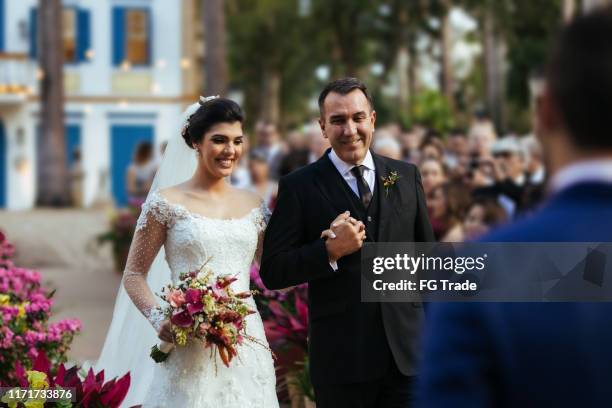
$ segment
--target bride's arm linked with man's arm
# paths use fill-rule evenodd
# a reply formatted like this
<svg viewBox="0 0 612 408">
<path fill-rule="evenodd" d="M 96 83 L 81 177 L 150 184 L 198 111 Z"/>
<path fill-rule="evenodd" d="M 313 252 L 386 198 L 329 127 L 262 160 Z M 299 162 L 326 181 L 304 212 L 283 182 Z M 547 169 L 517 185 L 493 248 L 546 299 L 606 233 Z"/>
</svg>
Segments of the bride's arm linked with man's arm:
<svg viewBox="0 0 612 408">
<path fill-rule="evenodd" d="M 283 177 L 279 183 L 278 201 L 266 232 L 265 237 L 261 264 L 260 275 L 267 288 L 272 290 L 281 289 L 333 276 L 336 271 L 332 264 L 343 256 L 350 254 L 360 249 L 365 238 L 365 231 L 361 222 L 346 222 L 351 214 L 346 213 L 340 214 L 333 222 L 338 226 L 322 231 L 322 237 L 311 242 L 304 242 L 303 231 L 305 220 L 301 202 L 296 191 L 296 186 L 291 185 L 290 181 Z"/>
</svg>

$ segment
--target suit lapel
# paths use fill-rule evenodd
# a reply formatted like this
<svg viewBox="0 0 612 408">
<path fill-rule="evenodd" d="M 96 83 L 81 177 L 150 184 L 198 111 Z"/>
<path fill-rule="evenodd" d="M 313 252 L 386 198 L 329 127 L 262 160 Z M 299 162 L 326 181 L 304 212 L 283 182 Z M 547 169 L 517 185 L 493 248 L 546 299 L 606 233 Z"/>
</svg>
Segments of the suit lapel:
<svg viewBox="0 0 612 408">
<path fill-rule="evenodd" d="M 390 168 L 382 157 L 372 153 L 376 170 L 376 188 L 378 189 L 379 201 L 378 213 L 377 216 L 379 221 L 378 232 L 376 239 L 377 242 L 388 242 L 387 236 L 389 223 L 394 219 L 393 214 L 395 210 L 395 206 L 393 205 L 394 197 L 392 197 L 393 191 L 389 190 L 389 195 L 386 194 L 382 179 L 390 174 L 394 170 Z"/>
</svg>

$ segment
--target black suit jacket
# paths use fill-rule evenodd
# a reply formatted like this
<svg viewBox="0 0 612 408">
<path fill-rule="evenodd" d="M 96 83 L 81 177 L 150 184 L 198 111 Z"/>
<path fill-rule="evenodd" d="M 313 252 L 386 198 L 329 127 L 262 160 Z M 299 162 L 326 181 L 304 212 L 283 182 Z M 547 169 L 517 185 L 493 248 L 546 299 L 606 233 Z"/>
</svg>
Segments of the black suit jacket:
<svg viewBox="0 0 612 408">
<path fill-rule="evenodd" d="M 313 385 L 361 382 L 380 378 L 390 369 L 391 357 L 404 375 L 415 375 L 418 335 L 423 315 L 421 305 L 412 303 L 361 303 L 361 250 L 338 260 L 338 270 L 334 272 L 329 263 L 325 244 L 320 235 L 340 213 L 349 210 L 353 216 L 357 215 L 354 202 L 347 193 L 344 180 L 326 154 L 316 162 L 282 178 L 279 184 L 278 201 L 266 232 L 260 274 L 265 285 L 272 290 L 309 282 L 309 349 Z M 381 178 L 396 170 L 400 177 L 387 196 L 383 191 L 380 201 L 378 235 L 367 234 L 369 241 L 388 242 L 412 242 L 433 241 L 433 233 L 428 217 L 418 169 L 413 165 L 373 154 L 378 187 L 382 188 Z"/>
</svg>

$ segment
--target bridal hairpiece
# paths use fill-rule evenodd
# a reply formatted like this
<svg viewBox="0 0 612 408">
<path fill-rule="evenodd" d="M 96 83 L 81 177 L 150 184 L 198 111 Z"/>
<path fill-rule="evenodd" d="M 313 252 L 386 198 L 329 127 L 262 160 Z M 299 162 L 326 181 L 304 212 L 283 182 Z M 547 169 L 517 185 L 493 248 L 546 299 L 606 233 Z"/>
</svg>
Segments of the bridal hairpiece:
<svg viewBox="0 0 612 408">
<path fill-rule="evenodd" d="M 200 96 L 199 98 L 199 102 L 201 106 L 202 105 L 205 103 L 218 98 L 221 97 L 218 95 L 213 95 L 215 96 L 210 96 L 204 97 Z"/>
<path fill-rule="evenodd" d="M 190 121 L 192 117 L 200 106 L 202 106 L 206 103 L 212 100 L 216 99 L 220 97 L 219 95 L 216 95 L 212 96 L 206 96 L 208 97 L 199 96 L 199 100 L 198 100 L 197 104 L 193 104 L 191 108 L 192 112 L 188 115 L 186 117 L 183 123 L 181 130 L 181 135 L 185 135 L 189 126 Z"/>
</svg>

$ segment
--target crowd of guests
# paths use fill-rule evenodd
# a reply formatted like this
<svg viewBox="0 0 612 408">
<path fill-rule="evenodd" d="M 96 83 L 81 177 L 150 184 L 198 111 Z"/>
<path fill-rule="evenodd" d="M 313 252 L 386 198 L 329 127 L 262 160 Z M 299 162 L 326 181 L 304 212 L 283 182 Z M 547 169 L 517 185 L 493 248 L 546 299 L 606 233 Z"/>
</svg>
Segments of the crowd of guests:
<svg viewBox="0 0 612 408">
<path fill-rule="evenodd" d="M 372 146 L 374 152 L 394 159 L 410 162 L 419 167 L 431 222 L 438 241 L 457 242 L 476 239 L 491 229 L 535 208 L 542 197 L 546 175 L 539 144 L 533 136 L 507 135 L 499 138 L 490 120 L 479 115 L 468 129 L 455 129 L 446 134 L 418 125 L 406 130 L 394 124 L 383 126 L 377 129 Z M 236 186 L 257 192 L 265 201 L 270 208 L 274 208 L 279 178 L 315 161 L 329 148 L 329 143 L 323 136 L 317 123 L 308 124 L 302 129 L 289 131 L 284 138 L 275 123 L 260 121 L 255 126 L 253 144 L 247 148 L 238 168 L 233 174 L 231 182 Z"/>
</svg>

